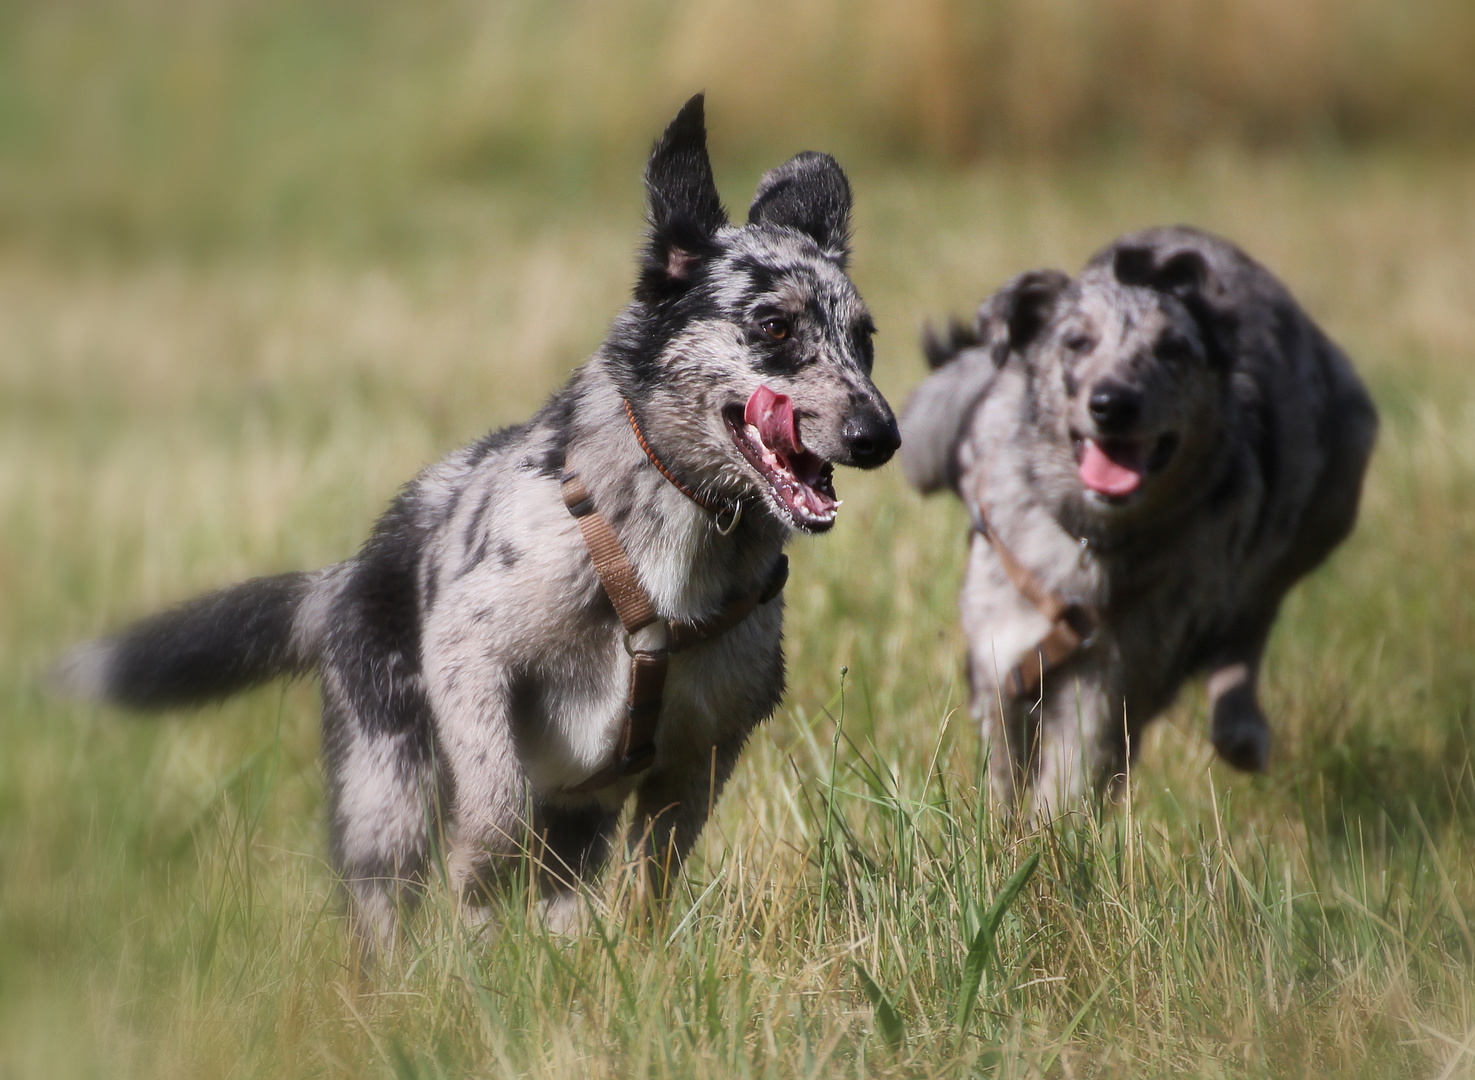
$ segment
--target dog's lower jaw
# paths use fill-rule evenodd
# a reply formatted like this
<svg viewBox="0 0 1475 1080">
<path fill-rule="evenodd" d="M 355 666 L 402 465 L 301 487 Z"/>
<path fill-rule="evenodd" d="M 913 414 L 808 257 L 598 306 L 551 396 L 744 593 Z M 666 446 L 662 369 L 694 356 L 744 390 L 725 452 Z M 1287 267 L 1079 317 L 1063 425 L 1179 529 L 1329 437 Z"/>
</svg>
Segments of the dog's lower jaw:
<svg viewBox="0 0 1475 1080">
<path fill-rule="evenodd" d="M 733 405 L 722 414 L 732 442 L 751 472 L 757 474 L 757 487 L 776 511 L 776 516 L 796 530 L 809 533 L 822 533 L 832 527 L 840 505 L 833 488 L 833 466 L 799 444 L 791 418 L 786 436 L 794 445 L 771 446 L 763 431 Z"/>
<path fill-rule="evenodd" d="M 779 498 L 766 488 L 755 492 L 755 497 L 762 499 L 770 510 L 775 520 L 788 534 L 797 533 L 812 535 L 819 535 L 827 532 L 833 527 L 835 520 L 833 513 L 827 520 L 802 520 Z"/>
<path fill-rule="evenodd" d="M 1151 477 L 1143 489 L 1124 499 L 1107 498 L 1082 487 L 1073 477 L 1061 481 L 1064 492 L 1055 497 L 1053 513 L 1060 526 L 1096 554 L 1106 556 L 1145 551 L 1171 537 L 1174 525 L 1200 503 L 1169 476 Z"/>
</svg>

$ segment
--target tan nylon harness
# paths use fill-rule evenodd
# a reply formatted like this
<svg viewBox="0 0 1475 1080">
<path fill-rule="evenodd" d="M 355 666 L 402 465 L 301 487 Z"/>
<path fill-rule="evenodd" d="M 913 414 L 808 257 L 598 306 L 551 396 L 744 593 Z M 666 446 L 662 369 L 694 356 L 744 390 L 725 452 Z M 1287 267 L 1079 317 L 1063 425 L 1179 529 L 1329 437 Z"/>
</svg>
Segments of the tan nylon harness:
<svg viewBox="0 0 1475 1080">
<path fill-rule="evenodd" d="M 1069 601 L 1042 588 L 1036 578 L 1003 543 L 991 525 L 981 502 L 976 511 L 974 527 L 992 547 L 1011 583 L 1028 600 L 1052 623 L 1046 635 L 1029 648 L 1019 662 L 1006 675 L 1003 688 L 1009 698 L 1017 700 L 1035 697 L 1040 691 L 1044 675 L 1090 647 L 1101 624 L 1101 614 L 1093 607 Z"/>
<path fill-rule="evenodd" d="M 662 620 L 639 582 L 636 571 L 609 522 L 594 507 L 592 496 L 578 475 L 570 471 L 562 477 L 562 497 L 567 508 L 577 522 L 602 587 L 616 610 L 626 636 L 626 648 L 632 659 L 624 722 L 613 760 L 580 783 L 564 789 L 566 794 L 583 794 L 597 791 L 649 767 L 655 756 L 654 740 L 661 709 L 670 654 L 722 636 L 745 620 L 759 606 L 773 600 L 782 590 L 788 577 L 788 558 L 781 553 L 762 588 L 729 602 L 717 614 L 700 621 Z M 704 505 L 657 463 L 663 476 L 698 503 Z M 642 449 L 656 461 L 646 442 L 641 438 Z M 631 414 L 631 426 L 640 436 Z"/>
</svg>

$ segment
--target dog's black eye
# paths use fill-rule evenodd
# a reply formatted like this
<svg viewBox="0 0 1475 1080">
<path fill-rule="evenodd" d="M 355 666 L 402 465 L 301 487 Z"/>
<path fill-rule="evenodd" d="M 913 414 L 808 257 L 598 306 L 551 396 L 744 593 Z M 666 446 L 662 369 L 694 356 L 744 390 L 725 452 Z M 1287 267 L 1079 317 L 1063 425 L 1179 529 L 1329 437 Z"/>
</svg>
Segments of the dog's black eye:
<svg viewBox="0 0 1475 1080">
<path fill-rule="evenodd" d="M 777 317 L 771 317 L 766 319 L 760 324 L 762 329 L 768 336 L 777 341 L 782 341 L 790 337 L 792 331 L 788 320 Z"/>
<path fill-rule="evenodd" d="M 1089 334 L 1078 332 L 1068 334 L 1063 343 L 1065 348 L 1072 352 L 1079 353 L 1088 352 L 1094 345 L 1094 341 Z"/>
</svg>

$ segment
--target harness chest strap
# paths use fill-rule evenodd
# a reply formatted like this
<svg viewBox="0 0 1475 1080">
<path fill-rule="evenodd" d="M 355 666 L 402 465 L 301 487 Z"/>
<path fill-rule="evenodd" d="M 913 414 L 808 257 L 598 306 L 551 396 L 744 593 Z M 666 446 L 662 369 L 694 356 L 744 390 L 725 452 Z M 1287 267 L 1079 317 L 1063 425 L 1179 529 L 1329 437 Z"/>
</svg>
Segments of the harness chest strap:
<svg viewBox="0 0 1475 1080">
<path fill-rule="evenodd" d="M 623 626 L 632 661 L 624 721 L 613 761 L 582 782 L 563 790 L 571 795 L 596 791 L 650 766 L 655 756 L 654 740 L 669 663 L 669 654 L 723 635 L 746 619 L 761 604 L 769 602 L 781 592 L 788 577 L 788 556 L 780 555 L 764 587 L 728 603 L 719 613 L 703 621 L 667 621 L 659 618 L 612 526 L 594 507 L 592 498 L 578 474 L 569 472 L 562 479 L 562 494 L 566 507 L 577 522 L 598 577 Z"/>
<path fill-rule="evenodd" d="M 1003 690 L 1013 700 L 1038 695 L 1045 674 L 1089 647 L 1101 623 L 1100 613 L 1088 606 L 1069 602 L 1058 595 L 1045 590 L 1034 576 L 1001 541 L 980 504 L 974 524 L 976 529 L 992 547 L 1011 583 L 1028 600 L 1051 622 L 1051 629 L 1030 648 L 1005 677 Z"/>
</svg>

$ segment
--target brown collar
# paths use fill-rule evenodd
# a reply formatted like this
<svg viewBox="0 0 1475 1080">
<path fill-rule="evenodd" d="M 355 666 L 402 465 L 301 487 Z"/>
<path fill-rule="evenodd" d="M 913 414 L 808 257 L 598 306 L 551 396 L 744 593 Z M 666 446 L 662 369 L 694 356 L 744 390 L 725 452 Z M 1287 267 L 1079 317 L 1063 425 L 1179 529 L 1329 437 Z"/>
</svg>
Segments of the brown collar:
<svg viewBox="0 0 1475 1080">
<path fill-rule="evenodd" d="M 660 460 L 646 439 L 628 399 L 621 398 L 629 424 L 640 446 L 650 461 L 665 479 L 690 500 L 714 515 L 718 532 L 725 536 L 730 534 L 736 527 L 742 515 L 742 504 L 740 499 L 724 504 L 715 502 L 697 493 L 682 482 Z"/>
<path fill-rule="evenodd" d="M 1036 696 L 1040 691 L 1045 673 L 1063 664 L 1092 645 L 1102 621 L 1101 613 L 1091 606 L 1067 601 L 1062 597 L 1043 588 L 1033 573 L 1019 561 L 1000 539 L 990 523 L 981 501 L 974 513 L 974 528 L 990 544 L 1013 586 L 1052 623 L 1047 634 L 1027 650 L 1022 658 L 1006 675 L 1003 689 L 1010 698 L 1017 700 Z"/>
</svg>

